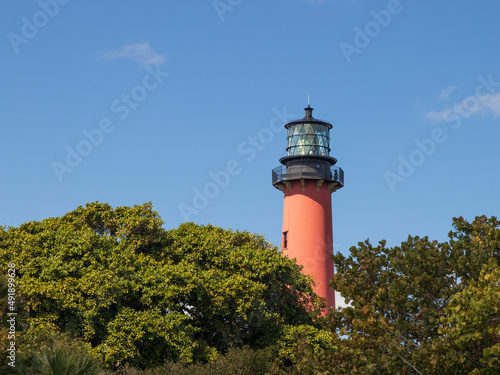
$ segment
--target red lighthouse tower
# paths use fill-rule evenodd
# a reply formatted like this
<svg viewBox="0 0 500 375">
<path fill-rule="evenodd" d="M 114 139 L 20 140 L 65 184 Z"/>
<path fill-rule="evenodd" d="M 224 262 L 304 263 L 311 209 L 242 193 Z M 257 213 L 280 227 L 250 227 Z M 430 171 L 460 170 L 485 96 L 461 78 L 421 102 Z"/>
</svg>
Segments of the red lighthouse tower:
<svg viewBox="0 0 500 375">
<path fill-rule="evenodd" d="M 329 285 L 329 281 L 333 278 L 334 266 L 331 257 L 333 253 L 333 242 L 331 193 L 343 187 L 343 170 L 335 165 L 337 160 L 330 156 L 330 136 L 331 124 L 311 117 L 313 109 L 309 105 L 305 110 L 305 117 L 286 124 L 287 134 L 287 156 L 280 159 L 282 165 L 272 170 L 272 184 L 284 193 L 284 202 L 282 244 L 283 253 L 292 258 L 296 258 L 299 264 L 304 266 L 304 272 L 314 277 L 316 285 L 315 290 L 318 295 L 325 298 L 329 306 L 335 307 L 335 297 L 333 289 Z"/>
</svg>

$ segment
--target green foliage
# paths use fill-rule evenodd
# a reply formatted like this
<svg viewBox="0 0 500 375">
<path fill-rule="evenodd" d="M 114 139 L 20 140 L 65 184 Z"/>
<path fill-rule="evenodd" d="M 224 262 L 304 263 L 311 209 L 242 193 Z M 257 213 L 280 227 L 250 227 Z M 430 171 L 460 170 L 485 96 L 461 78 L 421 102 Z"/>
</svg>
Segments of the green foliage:
<svg viewBox="0 0 500 375">
<path fill-rule="evenodd" d="M 221 356 L 212 362 L 204 364 L 200 363 L 193 363 L 189 364 L 184 361 L 178 362 L 168 362 L 162 366 L 153 369 L 141 370 L 132 367 L 126 366 L 117 373 L 120 375 L 215 375 L 263 375 L 267 373 L 274 354 L 274 349 L 270 347 L 263 349 L 254 350 L 246 347 L 240 348 L 231 348 L 226 354 Z"/>
<path fill-rule="evenodd" d="M 338 339 L 330 330 L 324 329 L 318 329 L 309 325 L 302 325 L 300 326 L 291 326 L 285 327 L 284 332 L 278 346 L 277 356 L 271 368 L 271 374 L 291 374 L 314 375 L 323 372 L 322 369 L 333 367 L 329 353 L 338 351 L 337 345 Z"/>
<path fill-rule="evenodd" d="M 9 300 L 9 292 L 8 294 L 9 286 L 9 277 L 0 274 L 0 329 L 2 329 L 11 326 L 7 321 L 9 312 L 16 312 L 16 331 L 23 331 L 26 325 L 27 314 L 25 302 L 24 297 L 18 294 L 14 297 L 14 301 Z"/>
<path fill-rule="evenodd" d="M 16 352 L 15 367 L 4 365 L 0 370 L 1 373 L 9 374 L 42 375 L 52 375 L 57 374 L 66 375 L 70 374 L 79 375 L 96 374 L 100 373 L 99 362 L 89 354 L 90 345 L 84 343 L 80 341 L 72 339 L 69 335 L 56 331 L 54 326 L 45 325 L 36 327 L 32 326 L 25 334 L 18 338 L 16 344 L 17 348 Z"/>
<path fill-rule="evenodd" d="M 450 240 L 449 242 L 452 249 L 450 256 L 450 262 L 454 265 L 457 276 L 461 278 L 464 285 L 470 280 L 477 280 L 483 266 L 489 263 L 491 259 L 500 261 L 500 222 L 496 217 L 487 218 L 486 216 L 477 217 L 473 222 L 469 223 L 461 217 L 453 219 L 455 230 L 449 233 Z"/>
<path fill-rule="evenodd" d="M 24 298 L 18 294 L 15 296 L 9 296 L 9 277 L 0 274 L 0 366 L 4 365 L 7 361 L 8 354 L 7 350 L 10 346 L 10 343 L 19 337 L 22 332 L 26 330 L 27 326 L 26 322 L 27 316 L 27 312 Z M 12 319 L 13 317 L 15 320 L 13 326 L 8 320 Z M 10 277 L 11 284 L 17 285 Z M 8 313 L 15 313 L 15 316 L 9 316 Z M 16 289 L 16 286 L 15 287 L 10 289 Z"/>
<path fill-rule="evenodd" d="M 190 315 L 200 329 L 198 337 L 209 345 L 214 346 L 223 352 L 233 346 L 249 345 L 255 348 L 261 348 L 275 343 L 284 324 L 312 323 L 309 306 L 316 306 L 320 303 L 314 298 L 310 282 L 293 262 L 283 256 L 260 236 L 239 232 L 234 233 L 212 226 L 200 227 L 189 222 L 168 233 L 171 244 L 167 249 L 181 249 L 169 256 L 180 265 L 186 274 L 185 281 L 179 284 L 185 288 L 181 306 L 183 312 Z"/>
<path fill-rule="evenodd" d="M 162 365 L 166 361 L 205 362 L 212 361 L 232 347 L 248 346 L 253 349 L 264 348 L 278 342 L 285 325 L 314 324 L 315 309 L 321 305 L 311 288 L 310 281 L 294 262 L 284 257 L 261 236 L 188 223 L 168 232 L 162 229 L 163 222 L 150 203 L 138 206 L 112 208 L 107 204 L 95 202 L 76 209 L 59 218 L 28 222 L 16 228 L 0 228 L 0 273 L 8 263 L 15 263 L 18 271 L 18 291 L 26 297 L 30 328 L 53 328 L 89 345 L 91 353 L 109 368 L 115 368 L 127 363 L 140 368 L 150 368 Z"/>
<path fill-rule="evenodd" d="M 469 223 L 462 218 L 454 219 L 455 230 L 449 233 L 450 242 L 438 243 L 427 238 L 410 237 L 399 246 L 387 248 L 384 240 L 374 247 L 367 241 L 351 248 L 349 258 L 337 253 L 334 257 L 337 272 L 331 284 L 334 289 L 340 292 L 351 306 L 333 312 L 329 317 L 328 326 L 333 334 L 331 348 L 315 353 L 311 344 L 302 338 L 296 348 L 292 348 L 289 357 L 294 358 L 294 365 L 284 370 L 294 374 L 497 374 L 499 369 L 500 337 L 499 323 L 500 294 L 498 265 L 500 256 L 500 222 L 496 219 L 482 216 Z"/>
<path fill-rule="evenodd" d="M 351 248 L 349 257 L 335 254 L 336 273 L 331 285 L 343 295 L 350 306 L 320 318 L 321 303 L 312 291 L 311 280 L 302 274 L 299 267 L 258 235 L 187 223 L 167 232 L 162 227 L 163 222 L 150 203 L 138 206 L 112 208 L 106 204 L 96 202 L 77 209 L 61 217 L 25 223 L 17 228 L 0 228 L 0 274 L 5 274 L 8 263 L 16 264 L 17 275 L 16 302 L 21 313 L 25 298 L 26 325 L 17 328 L 18 373 L 61 373 L 90 374 L 99 373 L 99 360 L 109 369 L 128 375 L 191 374 L 295 374 L 299 375 L 370 374 L 496 374 L 500 365 L 500 222 L 495 218 L 477 217 L 471 224 L 462 218 L 454 219 L 454 228 L 445 244 L 411 236 L 399 246 L 388 248 L 383 240 L 375 247 L 367 241 Z M 5 324 L 5 289 L 0 279 L 0 314 Z"/>
<path fill-rule="evenodd" d="M 451 261 L 456 265 L 456 274 L 461 278 L 460 291 L 453 295 L 440 320 L 439 332 L 441 336 L 426 348 L 430 359 L 430 366 L 436 373 L 451 374 L 498 374 L 500 366 L 500 330 L 499 326 L 500 318 L 500 271 L 498 267 L 500 263 L 500 223 L 495 217 L 489 218 L 482 216 L 469 223 L 462 218 L 455 219 L 454 223 L 456 230 L 450 233 L 450 245 L 452 249 Z"/>
<path fill-rule="evenodd" d="M 39 352 L 31 352 L 27 354 L 19 356 L 16 360 L 15 367 L 7 367 L 3 373 L 7 375 L 94 375 L 99 373 L 99 368 L 98 363 L 95 359 L 88 355 L 84 356 L 74 354 L 63 348 L 59 347 L 55 347 L 51 349 L 44 349 Z"/>
<path fill-rule="evenodd" d="M 339 334 L 346 337 L 342 342 L 342 358 L 349 357 L 353 358 L 349 366 L 352 371 L 393 374 L 401 371 L 416 372 L 416 368 L 421 366 L 421 345 L 437 336 L 438 323 L 444 307 L 458 287 L 449 258 L 450 246 L 430 241 L 426 238 L 409 237 L 407 241 L 395 248 L 386 248 L 384 240 L 375 248 L 368 241 L 351 248 L 351 256 L 346 258 L 339 254 L 334 257 L 338 272 L 331 284 L 353 305 L 332 314 L 333 326 Z"/>
<path fill-rule="evenodd" d="M 58 331 L 56 327 L 51 324 L 39 325 L 33 324 L 26 332 L 17 339 L 18 348 L 16 353 L 23 355 L 32 352 L 38 352 L 56 347 L 62 348 L 76 355 L 83 356 L 88 355 L 91 347 L 89 344 L 77 339 L 72 338 L 69 334 Z"/>
<path fill-rule="evenodd" d="M 436 362 L 436 368 L 443 372 L 446 370 L 450 373 L 497 374 L 500 366 L 500 270 L 495 260 L 490 263 L 482 265 L 478 281 L 473 280 L 460 292 L 453 296 L 446 309 L 446 313 L 441 319 L 442 325 L 440 329 L 441 336 L 438 342 L 440 360 Z"/>
</svg>

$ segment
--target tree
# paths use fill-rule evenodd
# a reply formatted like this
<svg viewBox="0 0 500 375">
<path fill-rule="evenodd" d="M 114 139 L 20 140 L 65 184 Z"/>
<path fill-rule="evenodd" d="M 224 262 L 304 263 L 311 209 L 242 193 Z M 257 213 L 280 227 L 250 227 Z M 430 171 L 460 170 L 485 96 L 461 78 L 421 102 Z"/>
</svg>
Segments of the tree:
<svg viewBox="0 0 500 375">
<path fill-rule="evenodd" d="M 500 367 L 500 271 L 495 260 L 481 267 L 480 275 L 477 281 L 473 280 L 460 292 L 453 296 L 446 309 L 446 313 L 441 318 L 442 324 L 439 329 L 440 337 L 433 347 L 437 349 L 433 355 L 436 371 L 453 374 L 498 374 Z"/>
<path fill-rule="evenodd" d="M 309 366 L 309 372 L 294 372 L 298 367 L 291 368 L 289 373 L 306 374 L 312 373 L 333 374 L 359 373 L 366 374 L 489 374 L 498 373 L 500 354 L 499 303 L 498 266 L 500 259 L 500 221 L 482 216 L 470 223 L 462 218 L 453 219 L 454 231 L 450 232 L 448 242 L 442 243 L 423 238 L 409 236 L 400 246 L 388 248 L 384 240 L 374 247 L 368 240 L 350 248 L 350 256 L 346 257 L 339 253 L 333 257 L 337 271 L 331 284 L 334 289 L 340 292 L 351 306 L 332 312 L 327 325 L 333 334 L 330 348 L 320 354 L 314 354 L 307 339 L 302 341 L 304 347 L 290 351 L 297 364 L 304 359 L 316 367 Z"/>
<path fill-rule="evenodd" d="M 32 328 L 27 333 L 19 338 L 18 346 L 23 348 L 17 351 L 13 367 L 6 364 L 0 367 L 0 373 L 8 375 L 66 375 L 70 374 L 75 375 L 90 375 L 101 374 L 98 361 L 90 355 L 86 344 L 63 334 L 55 332 L 48 327 Z"/>
<path fill-rule="evenodd" d="M 450 246 L 430 241 L 426 238 L 410 237 L 398 247 L 387 248 L 384 240 L 375 248 L 367 241 L 351 249 L 351 255 L 347 258 L 338 253 L 335 257 L 337 272 L 332 284 L 353 306 L 332 313 L 332 324 L 338 335 L 346 337 L 342 340 L 340 357 L 345 365 L 346 358 L 351 358 L 348 366 L 352 372 L 394 374 L 405 372 L 412 373 L 422 373 L 422 345 L 435 338 L 438 333 L 439 320 L 448 301 L 458 287 L 457 279 L 449 262 Z"/>
<path fill-rule="evenodd" d="M 311 282 L 294 262 L 284 257 L 262 237 L 244 232 L 225 230 L 211 225 L 203 226 L 187 223 L 167 232 L 162 227 L 163 222 L 150 203 L 137 206 L 112 208 L 107 204 L 95 202 L 70 212 L 61 217 L 29 222 L 18 227 L 0 228 L 0 272 L 7 263 L 15 263 L 18 271 L 19 291 L 25 296 L 28 308 L 30 328 L 51 327 L 89 345 L 91 353 L 110 368 L 128 363 L 143 368 L 158 366 L 166 360 L 191 362 L 212 360 L 232 347 L 263 348 L 276 343 L 286 326 L 313 323 L 321 303 L 312 290 Z"/>
<path fill-rule="evenodd" d="M 310 325 L 301 325 L 288 327 L 278 344 L 278 348 L 275 359 L 269 373 L 276 375 L 294 374 L 301 375 L 311 375 L 324 374 L 330 368 L 341 365 L 332 361 L 331 353 L 338 351 L 337 345 L 339 341 L 337 337 L 329 330 L 325 328 L 318 329 Z"/>
<path fill-rule="evenodd" d="M 17 341 L 17 339 L 26 328 L 26 324 L 27 312 L 23 296 L 16 294 L 15 271 L 12 267 L 10 270 L 10 276 L 5 276 L 0 274 L 0 371 L 3 365 L 7 365 L 8 362 L 12 362 L 12 359 L 8 359 L 11 349 L 11 342 Z"/>
</svg>

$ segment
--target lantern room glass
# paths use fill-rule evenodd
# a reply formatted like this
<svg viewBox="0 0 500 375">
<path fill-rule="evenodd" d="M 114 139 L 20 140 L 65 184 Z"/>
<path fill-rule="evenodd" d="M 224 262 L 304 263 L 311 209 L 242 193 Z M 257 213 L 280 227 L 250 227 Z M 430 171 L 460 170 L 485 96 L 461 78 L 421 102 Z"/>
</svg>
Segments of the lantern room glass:
<svg viewBox="0 0 500 375">
<path fill-rule="evenodd" d="M 325 156 L 329 156 L 329 126 L 315 123 L 300 123 L 292 125 L 288 128 L 288 136 L 287 155 L 290 156 L 302 155 Z"/>
</svg>

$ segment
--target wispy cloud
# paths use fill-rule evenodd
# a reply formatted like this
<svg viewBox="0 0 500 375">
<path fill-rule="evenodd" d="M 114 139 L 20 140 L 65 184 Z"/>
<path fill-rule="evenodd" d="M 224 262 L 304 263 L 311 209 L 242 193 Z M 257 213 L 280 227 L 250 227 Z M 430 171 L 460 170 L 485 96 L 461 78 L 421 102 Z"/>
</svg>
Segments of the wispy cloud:
<svg viewBox="0 0 500 375">
<path fill-rule="evenodd" d="M 452 111 L 448 109 L 444 109 L 446 110 L 438 111 L 430 111 L 424 114 L 424 117 L 431 120 L 435 122 L 444 122 L 446 117 L 445 116 L 449 115 Z"/>
<path fill-rule="evenodd" d="M 495 94 L 489 97 L 485 100 L 485 105 L 488 109 L 492 111 L 495 117 L 500 117 L 500 93 Z"/>
<path fill-rule="evenodd" d="M 469 96 L 451 106 L 439 111 L 430 111 L 424 114 L 424 117 L 436 122 L 444 122 L 453 113 L 464 115 L 465 113 L 467 117 L 477 114 L 484 115 L 489 114 L 493 114 L 494 117 L 500 117 L 500 92 L 495 94 L 489 95 L 483 97 Z"/>
<path fill-rule="evenodd" d="M 111 60 L 123 58 L 126 59 L 133 59 L 139 62 L 144 65 L 156 64 L 160 64 L 166 62 L 166 56 L 156 53 L 152 48 L 149 42 L 140 43 L 125 45 L 119 48 L 114 50 L 104 51 L 99 52 L 99 55 L 103 58 L 107 60 Z"/>
<path fill-rule="evenodd" d="M 458 87 L 454 86 L 446 86 L 441 92 L 439 96 L 439 100 L 442 100 L 448 98 L 450 94 L 456 90 L 457 90 Z"/>
</svg>

